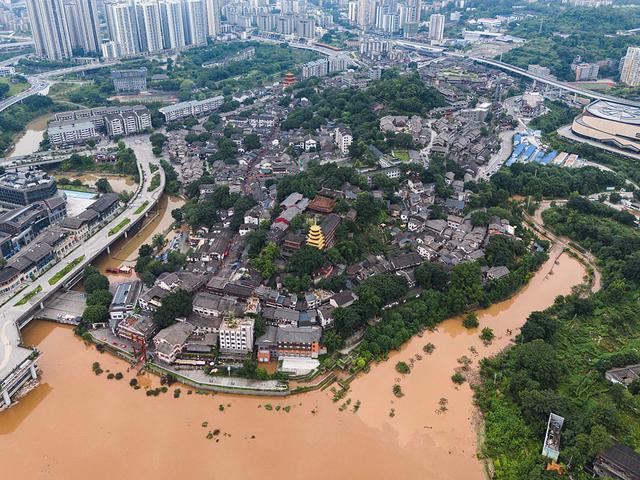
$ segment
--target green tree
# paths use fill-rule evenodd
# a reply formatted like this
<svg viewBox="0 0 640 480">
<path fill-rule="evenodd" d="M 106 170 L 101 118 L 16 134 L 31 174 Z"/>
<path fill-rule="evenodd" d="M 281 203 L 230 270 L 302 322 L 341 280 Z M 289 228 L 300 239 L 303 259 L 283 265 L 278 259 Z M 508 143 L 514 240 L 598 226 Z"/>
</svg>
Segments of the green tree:
<svg viewBox="0 0 640 480">
<path fill-rule="evenodd" d="M 311 274 L 321 267 L 325 261 L 321 251 L 314 247 L 306 245 L 304 245 L 290 257 L 288 264 L 289 271 L 298 275 Z"/>
<path fill-rule="evenodd" d="M 93 324 L 105 322 L 109 319 L 108 309 L 105 305 L 99 304 L 95 304 L 93 305 L 88 305 L 85 309 L 82 315 L 82 319 L 85 323 L 89 324 Z"/>
<path fill-rule="evenodd" d="M 478 318 L 477 315 L 473 312 L 469 312 L 471 313 L 467 314 L 463 321 L 463 326 L 468 329 L 478 328 L 479 324 Z"/>
<path fill-rule="evenodd" d="M 335 351 L 339 349 L 344 345 L 344 341 L 340 335 L 338 334 L 336 330 L 332 329 L 326 331 L 323 336 L 323 343 L 330 353 Z"/>
<path fill-rule="evenodd" d="M 152 256 L 154 252 L 152 245 L 144 244 L 139 247 L 138 253 L 139 257 L 145 257 Z"/>
<path fill-rule="evenodd" d="M 109 193 L 113 191 L 113 190 L 109 182 L 106 178 L 99 178 L 95 183 L 96 189 L 101 193 Z"/>
<path fill-rule="evenodd" d="M 258 256 L 252 262 L 253 266 L 259 271 L 263 279 L 266 280 L 270 279 L 277 271 L 277 267 L 274 260 L 279 257 L 280 253 L 278 246 L 275 243 L 271 242 L 264 247 Z"/>
<path fill-rule="evenodd" d="M 155 234 L 152 238 L 152 245 L 155 249 L 159 251 L 160 250 L 164 247 L 165 243 L 165 237 L 161 234 L 157 233 L 159 234 Z"/>
<path fill-rule="evenodd" d="M 84 278 L 84 284 L 86 293 L 89 295 L 98 290 L 109 290 L 109 282 L 107 278 L 103 275 L 99 273 L 96 273 Z"/>
<path fill-rule="evenodd" d="M 250 134 L 245 135 L 243 140 L 244 148 L 248 151 L 255 150 L 261 148 L 262 146 L 260 139 L 257 134 L 252 133 Z"/>
<path fill-rule="evenodd" d="M 109 306 L 114 296 L 107 290 L 96 290 L 87 297 L 86 304 L 89 305 L 100 305 Z"/>
<path fill-rule="evenodd" d="M 192 313 L 192 294 L 184 290 L 180 290 L 171 293 L 162 300 L 162 304 L 154 314 L 153 317 L 157 325 L 162 329 L 172 325 L 178 317 L 186 317 Z"/>
</svg>

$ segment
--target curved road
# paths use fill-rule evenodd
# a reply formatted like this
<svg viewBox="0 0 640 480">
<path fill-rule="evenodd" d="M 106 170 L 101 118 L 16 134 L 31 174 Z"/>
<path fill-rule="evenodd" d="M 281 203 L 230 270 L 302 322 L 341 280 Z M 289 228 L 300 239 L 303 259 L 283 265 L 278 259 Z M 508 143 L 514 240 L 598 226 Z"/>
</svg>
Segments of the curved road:
<svg viewBox="0 0 640 480">
<path fill-rule="evenodd" d="M 128 229 L 157 203 L 164 189 L 165 181 L 164 169 L 160 168 L 155 172 L 151 173 L 150 164 L 159 162 L 152 153 L 148 136 L 128 137 L 124 142 L 136 152 L 141 182 L 135 197 L 120 214 L 87 240 L 81 244 L 61 261 L 35 280 L 3 306 L 0 318 L 0 384 L 16 368 L 29 357 L 32 351 L 20 346 L 21 340 L 18 324 L 30 315 L 35 308 L 47 299 L 64 284 L 66 279 L 72 278 L 109 246 L 125 234 Z M 71 260 L 79 257 L 85 254 L 85 259 L 54 285 L 49 285 L 49 280 L 69 264 Z M 148 189 L 151 179 L 157 172 L 161 177 L 161 185 L 150 193 Z M 23 305 L 15 305 L 24 295 L 41 287 L 40 292 Z M 116 234 L 109 235 L 109 230 L 128 218 L 130 223 Z"/>
<path fill-rule="evenodd" d="M 113 62 L 94 63 L 50 71 L 26 77 L 31 86 L 30 88 L 19 94 L 8 98 L 0 102 L 0 112 L 21 101 L 35 94 L 39 94 L 49 88 L 53 84 L 49 79 L 53 77 L 70 73 L 75 73 L 84 71 L 110 67 L 119 63 L 119 61 Z M 14 61 L 20 57 L 15 57 L 10 61 Z"/>
</svg>

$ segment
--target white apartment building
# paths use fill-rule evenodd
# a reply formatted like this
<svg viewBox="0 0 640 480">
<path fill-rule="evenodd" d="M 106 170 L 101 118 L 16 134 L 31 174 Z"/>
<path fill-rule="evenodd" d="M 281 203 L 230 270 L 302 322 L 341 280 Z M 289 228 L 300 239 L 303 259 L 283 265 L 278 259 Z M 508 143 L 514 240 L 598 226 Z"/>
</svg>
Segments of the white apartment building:
<svg viewBox="0 0 640 480">
<path fill-rule="evenodd" d="M 444 34 L 445 16 L 441 14 L 431 14 L 429 22 L 429 39 L 436 41 L 442 41 L 444 38 Z"/>
<path fill-rule="evenodd" d="M 64 4 L 63 0 L 28 0 L 26 3 L 35 47 L 36 55 L 39 57 L 47 58 L 51 60 L 58 60 L 71 58 L 72 54 L 72 48 L 67 19 L 64 8 Z"/>
<path fill-rule="evenodd" d="M 223 321 L 220 327 L 219 334 L 219 349 L 221 353 L 234 354 L 248 354 L 253 350 L 254 336 L 254 320 L 251 318 L 244 318 L 227 317 Z"/>
<path fill-rule="evenodd" d="M 342 126 L 338 126 L 334 131 L 334 142 L 341 152 L 341 153 L 345 155 L 349 153 L 349 148 L 353 141 L 353 136 L 350 128 Z"/>
<path fill-rule="evenodd" d="M 623 60 L 620 78 L 620 81 L 630 86 L 640 86 L 640 47 L 628 47 L 627 53 Z"/>
<path fill-rule="evenodd" d="M 99 134 L 96 130 L 94 124 L 90 121 L 76 121 L 72 120 L 70 121 L 52 122 L 48 128 L 48 134 L 51 145 L 58 146 L 82 143 L 86 142 L 87 140 L 99 138 Z"/>
<path fill-rule="evenodd" d="M 193 101 L 183 102 L 158 109 L 164 115 L 167 122 L 173 121 L 191 116 L 197 116 L 204 115 L 218 108 L 224 103 L 224 96 L 216 96 L 211 98 L 199 101 Z"/>
</svg>

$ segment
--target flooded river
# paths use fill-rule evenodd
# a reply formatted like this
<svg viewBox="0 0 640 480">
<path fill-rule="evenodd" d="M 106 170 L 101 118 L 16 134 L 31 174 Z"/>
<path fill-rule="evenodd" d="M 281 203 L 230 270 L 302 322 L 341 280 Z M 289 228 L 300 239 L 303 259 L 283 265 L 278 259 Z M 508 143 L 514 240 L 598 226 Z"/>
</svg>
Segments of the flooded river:
<svg viewBox="0 0 640 480">
<path fill-rule="evenodd" d="M 148 398 L 142 389 L 135 392 L 128 384 L 134 372 L 127 372 L 127 364 L 82 343 L 68 328 L 38 321 L 24 331 L 24 342 L 41 348 L 42 384 L 16 406 L 0 414 L 0 457 L 6 478 L 104 479 L 119 478 L 142 478 L 319 479 L 373 479 L 482 480 L 483 466 L 476 456 L 477 441 L 471 390 L 467 383 L 455 387 L 450 378 L 463 354 L 473 359 L 474 368 L 481 357 L 491 355 L 507 346 L 530 312 L 548 307 L 557 295 L 569 293 L 571 286 L 581 282 L 585 271 L 571 256 L 563 255 L 546 263 L 525 289 L 511 299 L 479 312 L 480 327 L 491 326 L 497 337 L 488 347 L 478 340 L 478 330 L 463 330 L 459 318 L 446 321 L 435 331 L 413 338 L 403 349 L 353 382 L 351 390 L 342 402 L 333 404 L 329 390 L 283 399 L 252 398 L 223 395 L 187 395 L 185 386 L 177 399 L 170 393 Z M 98 360 L 103 369 L 125 374 L 121 382 L 92 374 L 91 364 Z M 401 376 L 394 369 L 395 362 L 416 357 L 422 354 L 409 375 Z M 400 383 L 406 396 L 397 399 L 391 391 L 394 383 Z M 423 346 L 429 341 L 437 347 L 431 355 L 423 353 Z M 338 406 L 350 398 L 350 407 L 340 412 Z M 448 410 L 438 412 L 443 397 Z M 360 400 L 360 408 L 354 414 L 353 407 Z M 208 431 L 219 433 L 207 440 Z"/>
<path fill-rule="evenodd" d="M 92 187 L 94 187 L 97 180 L 104 178 L 108 180 L 114 192 L 119 193 L 126 191 L 132 193 L 136 191 L 138 184 L 131 176 L 103 173 L 88 173 L 66 172 L 52 172 L 52 176 L 57 180 L 61 178 L 66 178 L 70 180 L 80 180 L 85 185 Z M 64 188 L 62 185 L 60 188 Z"/>
<path fill-rule="evenodd" d="M 40 142 L 43 140 L 44 132 L 46 131 L 48 122 L 52 117 L 52 115 L 49 114 L 39 117 L 27 124 L 25 131 L 17 140 L 14 147 L 7 155 L 8 157 L 26 155 L 34 153 L 38 151 Z"/>
</svg>

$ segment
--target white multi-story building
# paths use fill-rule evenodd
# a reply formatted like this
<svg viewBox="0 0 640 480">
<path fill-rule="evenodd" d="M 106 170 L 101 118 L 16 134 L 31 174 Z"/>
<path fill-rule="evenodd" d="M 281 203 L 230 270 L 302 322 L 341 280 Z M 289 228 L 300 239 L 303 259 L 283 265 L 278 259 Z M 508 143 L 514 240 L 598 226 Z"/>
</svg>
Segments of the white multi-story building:
<svg viewBox="0 0 640 480">
<path fill-rule="evenodd" d="M 48 134 L 51 144 L 55 146 L 59 146 L 83 143 L 88 140 L 100 138 L 93 123 L 87 120 L 81 121 L 70 120 L 68 121 L 52 122 L 48 128 Z"/>
<path fill-rule="evenodd" d="M 623 61 L 620 78 L 620 81 L 630 86 L 640 86 L 640 47 L 628 47 L 626 56 L 621 60 Z"/>
<path fill-rule="evenodd" d="M 207 19 L 205 7 L 203 0 L 183 0 L 182 9 L 183 7 L 183 17 L 186 45 L 205 45 L 207 41 Z"/>
<path fill-rule="evenodd" d="M 205 0 L 206 15 L 207 21 L 207 32 L 208 36 L 213 38 L 217 37 L 220 33 L 220 6 L 218 0 Z"/>
<path fill-rule="evenodd" d="M 217 96 L 211 98 L 199 101 L 189 101 L 167 106 L 159 109 L 160 113 L 164 115 L 167 122 L 173 121 L 191 116 L 197 116 L 204 115 L 218 108 L 224 103 L 224 96 Z"/>
<path fill-rule="evenodd" d="M 219 349 L 222 354 L 237 354 L 244 355 L 252 352 L 254 340 L 254 320 L 251 318 L 244 318 L 227 317 L 223 321 L 220 327 L 219 334 Z"/>
<path fill-rule="evenodd" d="M 107 130 L 109 136 L 113 137 L 134 134 L 151 127 L 151 118 L 147 109 L 143 107 L 144 109 L 137 110 L 135 109 L 107 115 L 104 118 Z"/>
<path fill-rule="evenodd" d="M 161 22 L 160 7 L 157 1 L 151 0 L 139 1 L 135 4 L 136 12 L 136 19 L 139 37 L 141 51 L 146 52 L 157 52 L 164 48 Z"/>
<path fill-rule="evenodd" d="M 429 22 L 429 39 L 436 41 L 442 41 L 444 38 L 444 34 L 445 16 L 441 14 L 431 14 Z"/>
<path fill-rule="evenodd" d="M 186 45 L 182 11 L 182 4 L 180 0 L 164 0 L 159 3 L 160 9 L 161 21 L 162 27 L 163 45 L 165 49 L 178 49 L 182 48 Z"/>
<path fill-rule="evenodd" d="M 109 136 L 117 136 L 128 135 L 140 132 L 152 126 L 150 113 L 147 108 L 142 105 L 137 106 L 103 107 L 55 113 L 55 121 L 49 124 L 48 133 L 50 141 L 54 146 L 58 147 L 69 144 L 82 143 L 88 140 L 100 137 L 99 131 L 105 128 Z"/>
<path fill-rule="evenodd" d="M 63 0 L 28 0 L 26 1 L 36 53 L 37 56 L 47 58 L 51 60 L 58 60 L 71 58 L 72 54 L 72 48 L 67 19 L 64 8 L 64 4 Z"/>
<path fill-rule="evenodd" d="M 82 50 L 85 54 L 96 53 L 100 53 L 100 42 L 98 13 L 96 0 L 64 0 L 64 10 L 67 21 L 72 49 Z"/>
<path fill-rule="evenodd" d="M 345 155 L 349 153 L 349 148 L 353 141 L 353 136 L 350 128 L 343 126 L 338 126 L 334 132 L 334 141 L 341 153 Z"/>
<path fill-rule="evenodd" d="M 110 38 L 116 44 L 118 56 L 123 57 L 135 55 L 140 52 L 139 36 L 135 14 L 135 10 L 132 5 L 125 3 L 113 2 L 104 4 Z"/>
<path fill-rule="evenodd" d="M 358 2 L 356 1 L 350 1 L 348 5 L 348 18 L 349 22 L 354 23 L 358 22 Z"/>
<path fill-rule="evenodd" d="M 574 66 L 575 74 L 575 81 L 584 81 L 597 80 L 600 66 L 596 63 L 581 63 Z"/>
</svg>

